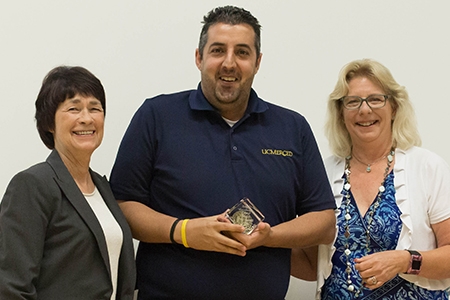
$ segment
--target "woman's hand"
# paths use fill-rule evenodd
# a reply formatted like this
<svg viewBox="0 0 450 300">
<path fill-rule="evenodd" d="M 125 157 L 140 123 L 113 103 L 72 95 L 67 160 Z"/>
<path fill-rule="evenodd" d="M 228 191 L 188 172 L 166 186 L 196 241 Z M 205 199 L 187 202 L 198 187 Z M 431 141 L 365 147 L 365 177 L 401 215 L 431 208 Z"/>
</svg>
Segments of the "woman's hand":
<svg viewBox="0 0 450 300">
<path fill-rule="evenodd" d="M 362 278 L 364 286 L 370 289 L 376 289 L 393 278 L 399 273 L 403 273 L 407 271 L 409 264 L 410 255 L 408 251 L 402 250 L 392 250 L 388 251 L 379 252 L 359 258 L 355 259 L 355 267 L 359 272 Z"/>
</svg>

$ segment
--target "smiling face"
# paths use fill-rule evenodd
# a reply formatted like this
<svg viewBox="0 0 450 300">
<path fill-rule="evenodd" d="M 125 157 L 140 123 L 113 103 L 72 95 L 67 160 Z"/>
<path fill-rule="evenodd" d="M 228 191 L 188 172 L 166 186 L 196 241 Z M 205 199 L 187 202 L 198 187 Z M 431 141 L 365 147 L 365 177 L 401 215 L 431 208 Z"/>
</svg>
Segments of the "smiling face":
<svg viewBox="0 0 450 300">
<path fill-rule="evenodd" d="M 104 121 L 104 111 L 100 101 L 92 96 L 85 97 L 78 94 L 75 97 L 68 99 L 61 103 L 55 113 L 55 128 L 52 132 L 54 137 L 55 145 L 55 149 L 61 154 L 67 156 L 77 156 L 80 154 L 90 156 L 95 149 L 100 145 L 103 137 Z"/>
<path fill-rule="evenodd" d="M 196 51 L 196 62 L 197 66 L 201 72 L 201 87 L 206 98 L 221 114 L 224 117 L 231 120 L 237 120 L 242 117 L 247 106 L 253 79 L 259 68 L 261 58 L 261 54 L 257 57 L 255 45 L 255 34 L 252 27 L 246 24 L 233 25 L 221 23 L 218 23 L 211 26 L 208 31 L 208 39 L 203 51 L 203 55 L 200 55 L 199 50 Z"/>
<path fill-rule="evenodd" d="M 393 109 L 389 100 L 383 108 L 371 109 L 364 101 L 358 110 L 348 110 L 343 107 L 343 114 L 344 122 L 352 140 L 352 144 L 355 146 L 367 146 L 369 145 L 383 148 L 391 144 L 392 134 L 392 127 Z M 385 94 L 385 91 L 377 84 L 365 77 L 354 77 L 348 84 L 348 96 L 357 96 L 364 98 L 374 94 Z"/>
</svg>

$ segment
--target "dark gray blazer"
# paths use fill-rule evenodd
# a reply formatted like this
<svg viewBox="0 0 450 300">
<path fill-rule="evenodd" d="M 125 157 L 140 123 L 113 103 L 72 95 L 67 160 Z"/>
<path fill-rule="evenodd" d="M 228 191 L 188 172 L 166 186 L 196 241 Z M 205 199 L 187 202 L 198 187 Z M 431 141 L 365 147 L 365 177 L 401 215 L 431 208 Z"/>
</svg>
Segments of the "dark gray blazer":
<svg viewBox="0 0 450 300">
<path fill-rule="evenodd" d="M 74 299 L 81 300 L 110 299 L 112 290 L 109 261 L 106 243 L 101 226 L 86 200 L 62 161 L 58 153 L 54 149 L 45 162 L 35 165 L 13 177 L 0 204 L 0 299 L 10 300 L 21 299 L 67 300 Z M 117 299 L 132 299 L 135 286 L 135 272 L 134 253 L 131 233 L 126 221 L 114 197 L 106 179 L 91 170 L 91 175 L 98 190 L 123 231 L 123 243 L 119 264 Z"/>
</svg>

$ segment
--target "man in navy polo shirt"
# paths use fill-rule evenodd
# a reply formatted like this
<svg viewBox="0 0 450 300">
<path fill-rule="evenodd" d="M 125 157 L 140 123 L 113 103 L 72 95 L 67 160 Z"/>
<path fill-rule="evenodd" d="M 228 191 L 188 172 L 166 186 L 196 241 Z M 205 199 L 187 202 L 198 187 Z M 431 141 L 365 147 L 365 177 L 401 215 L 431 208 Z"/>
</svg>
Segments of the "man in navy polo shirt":
<svg viewBox="0 0 450 300">
<path fill-rule="evenodd" d="M 197 89 L 147 99 L 135 114 L 121 143 L 111 175 L 111 185 L 136 238 L 140 241 L 137 257 L 139 299 L 284 299 L 289 284 L 291 249 L 333 242 L 335 223 L 335 204 L 317 145 L 307 121 L 300 114 L 263 101 L 252 88 L 253 79 L 259 68 L 262 55 L 260 51 L 260 26 L 257 19 L 244 9 L 228 6 L 215 8 L 205 16 L 195 61 L 202 77 Z M 225 221 L 224 212 L 244 197 L 248 197 L 266 217 L 251 234 L 243 233 L 244 226 Z"/>
</svg>

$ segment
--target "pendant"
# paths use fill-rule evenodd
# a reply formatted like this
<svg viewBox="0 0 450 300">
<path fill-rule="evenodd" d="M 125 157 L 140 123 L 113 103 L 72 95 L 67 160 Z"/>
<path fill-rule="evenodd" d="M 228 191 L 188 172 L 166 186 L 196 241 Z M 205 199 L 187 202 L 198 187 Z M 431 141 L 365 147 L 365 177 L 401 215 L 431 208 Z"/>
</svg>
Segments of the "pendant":
<svg viewBox="0 0 450 300">
<path fill-rule="evenodd" d="M 371 172 L 371 168 L 370 164 L 368 164 L 366 170 L 367 173 L 370 173 Z"/>
<path fill-rule="evenodd" d="M 344 236 L 348 239 L 350 236 L 350 234 L 348 230 L 346 230 L 344 234 Z"/>
<path fill-rule="evenodd" d="M 393 154 L 391 151 L 391 155 L 390 153 L 387 157 L 389 163 L 391 163 L 393 160 Z"/>
</svg>

